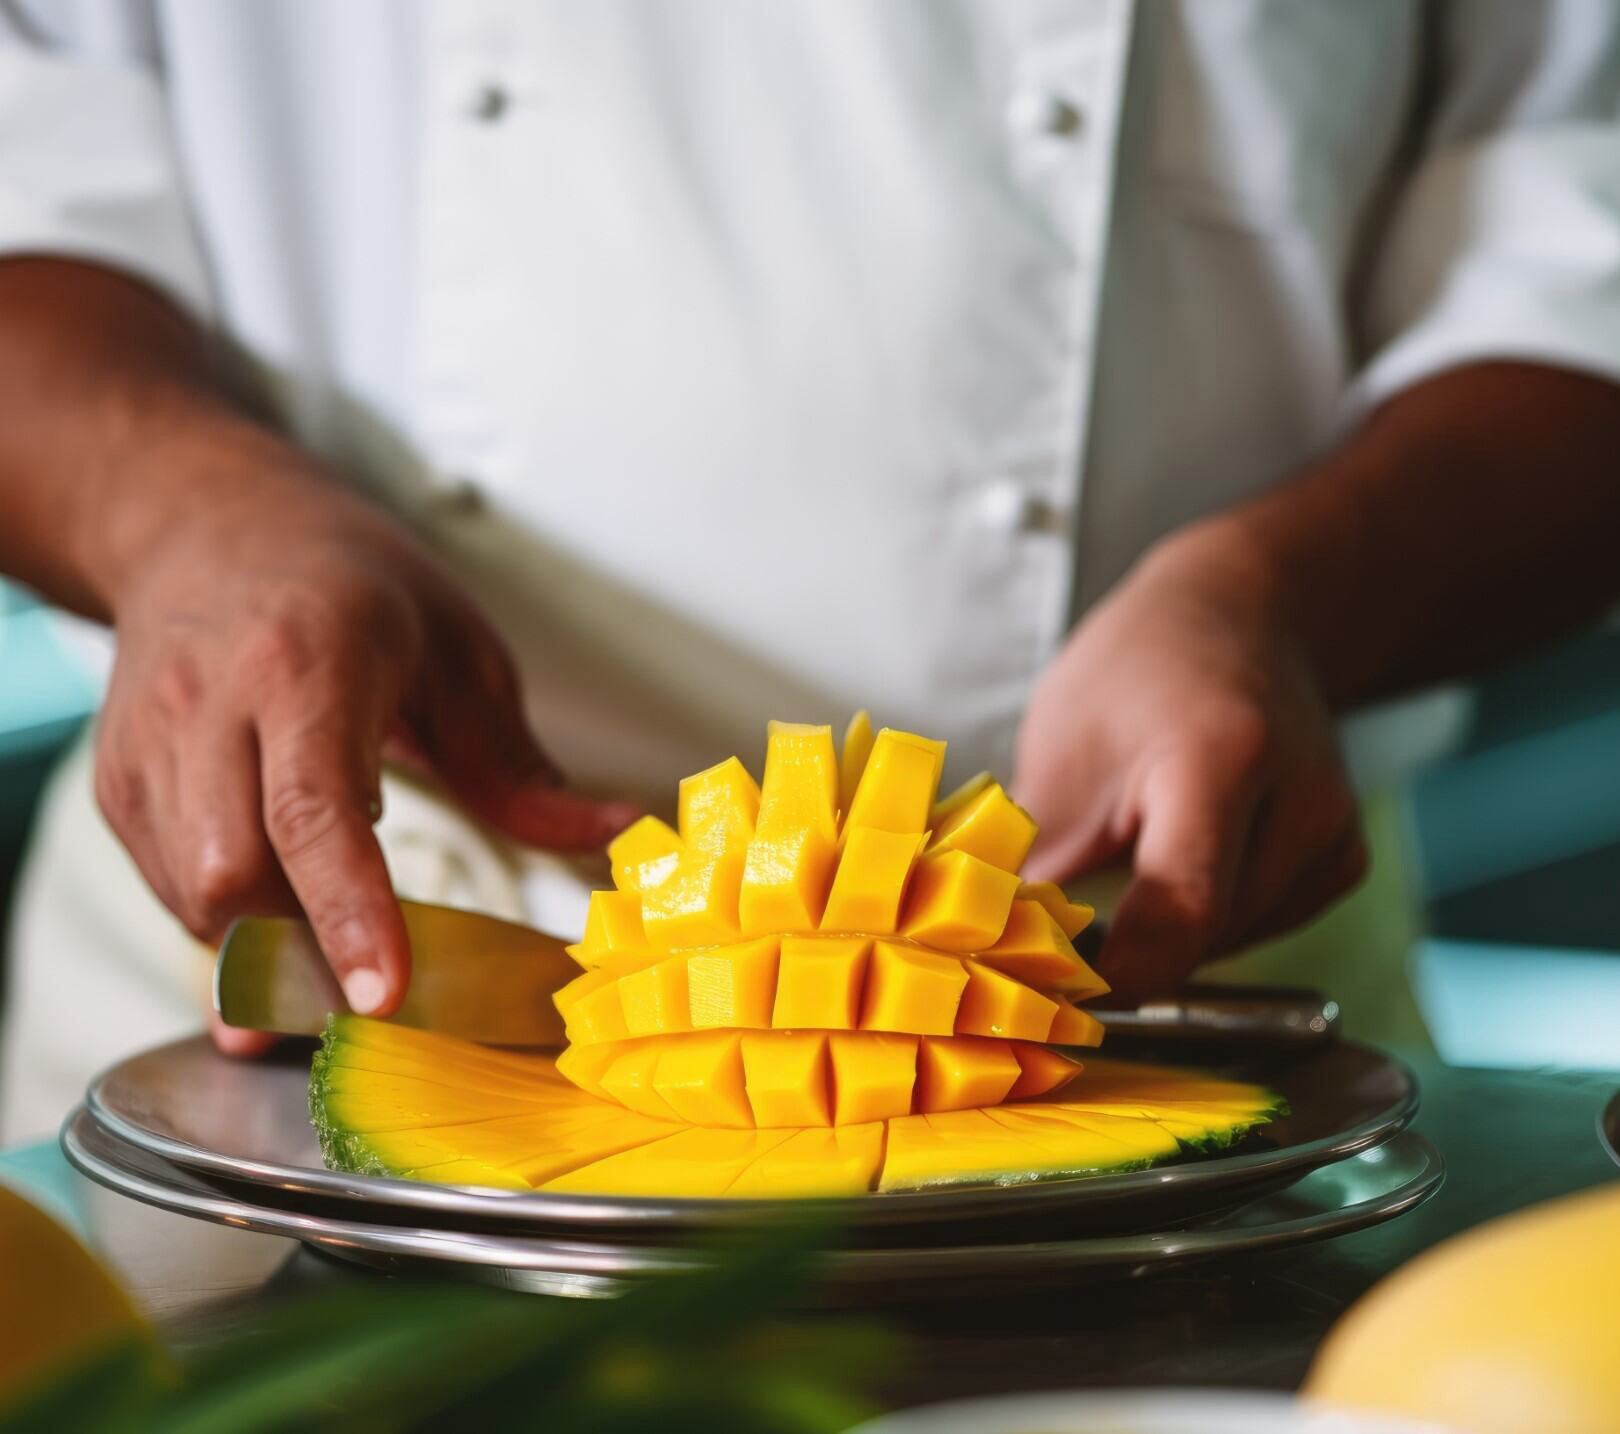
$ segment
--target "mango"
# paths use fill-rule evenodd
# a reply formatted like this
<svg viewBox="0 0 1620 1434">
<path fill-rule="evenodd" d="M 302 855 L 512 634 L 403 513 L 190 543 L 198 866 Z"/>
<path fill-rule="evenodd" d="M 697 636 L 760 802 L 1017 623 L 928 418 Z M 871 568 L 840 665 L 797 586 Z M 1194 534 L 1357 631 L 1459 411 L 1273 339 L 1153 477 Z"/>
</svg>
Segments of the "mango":
<svg viewBox="0 0 1620 1434">
<path fill-rule="evenodd" d="M 877 734 L 846 815 L 846 828 L 865 827 L 896 833 L 924 833 L 942 770 L 945 743 L 885 728 Z"/>
<path fill-rule="evenodd" d="M 993 949 L 1007 924 L 1019 878 L 965 852 L 950 850 L 924 856 L 918 863 L 904 907 L 900 931 L 910 939 L 943 950 L 968 952 Z"/>
<path fill-rule="evenodd" d="M 991 782 L 965 799 L 958 799 L 940 816 L 937 810 L 929 852 L 960 851 L 1016 876 L 1035 840 L 1038 828 L 1028 813 L 1014 803 L 998 783 Z"/>
</svg>

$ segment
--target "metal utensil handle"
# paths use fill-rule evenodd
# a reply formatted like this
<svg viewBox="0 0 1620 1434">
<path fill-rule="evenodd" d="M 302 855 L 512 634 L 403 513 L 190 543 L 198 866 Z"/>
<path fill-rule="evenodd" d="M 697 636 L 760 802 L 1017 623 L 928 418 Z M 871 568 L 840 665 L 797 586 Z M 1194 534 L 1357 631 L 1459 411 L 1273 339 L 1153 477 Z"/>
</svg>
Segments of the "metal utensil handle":
<svg viewBox="0 0 1620 1434">
<path fill-rule="evenodd" d="M 1239 1042 L 1275 1047 L 1311 1047 L 1335 1040 L 1339 1034 L 1341 1013 L 1337 1001 L 1306 988 L 1191 986 L 1169 998 L 1147 1002 L 1133 1009 L 1092 1009 L 1111 1035 L 1151 1037 L 1158 1039 Z"/>
</svg>

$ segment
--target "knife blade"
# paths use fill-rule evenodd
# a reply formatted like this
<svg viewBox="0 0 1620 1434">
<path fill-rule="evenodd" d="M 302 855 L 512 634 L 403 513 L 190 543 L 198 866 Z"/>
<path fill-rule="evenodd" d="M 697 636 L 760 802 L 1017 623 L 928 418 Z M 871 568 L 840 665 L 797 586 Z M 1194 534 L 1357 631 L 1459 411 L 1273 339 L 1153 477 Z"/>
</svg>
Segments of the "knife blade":
<svg viewBox="0 0 1620 1434">
<path fill-rule="evenodd" d="M 404 900 L 400 904 L 412 949 L 412 975 L 403 1005 L 390 1022 L 492 1044 L 559 1047 L 564 1041 L 562 1021 L 551 1000 L 554 991 L 581 972 L 560 939 L 528 927 L 478 913 Z M 308 923 L 298 919 L 245 917 L 232 924 L 220 948 L 214 983 L 215 1008 L 227 1025 L 298 1035 L 320 1034 L 329 1014 L 350 1009 Z"/>
</svg>

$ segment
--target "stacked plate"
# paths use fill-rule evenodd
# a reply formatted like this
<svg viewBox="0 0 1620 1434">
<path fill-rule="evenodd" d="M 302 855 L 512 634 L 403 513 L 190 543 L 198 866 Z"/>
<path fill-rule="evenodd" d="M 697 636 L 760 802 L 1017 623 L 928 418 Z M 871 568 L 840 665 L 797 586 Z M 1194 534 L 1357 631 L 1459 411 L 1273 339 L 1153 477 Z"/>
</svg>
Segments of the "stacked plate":
<svg viewBox="0 0 1620 1434">
<path fill-rule="evenodd" d="M 1009 1186 L 987 1185 L 817 1201 L 638 1199 L 506 1192 L 356 1176 L 323 1169 L 306 1106 L 309 1046 L 290 1044 L 269 1061 L 249 1063 L 221 1058 L 202 1037 L 129 1058 L 99 1078 L 63 1128 L 62 1145 L 69 1160 L 90 1178 L 138 1200 L 192 1217 L 295 1238 L 342 1259 L 391 1269 L 436 1272 L 555 1294 L 612 1295 L 630 1281 L 692 1268 L 713 1259 L 726 1234 L 758 1222 L 814 1216 L 837 1235 L 823 1267 L 822 1297 L 845 1305 L 917 1300 L 937 1286 L 990 1293 L 1161 1268 L 1187 1261 L 1324 1239 L 1393 1218 L 1434 1194 L 1443 1176 L 1442 1160 L 1426 1141 L 1405 1129 L 1417 1106 L 1416 1084 L 1407 1069 L 1379 1052 L 1351 1043 L 1219 1061 L 1224 1071 L 1270 1085 L 1287 1096 L 1293 1113 L 1224 1155 L 1140 1171 Z"/>
</svg>

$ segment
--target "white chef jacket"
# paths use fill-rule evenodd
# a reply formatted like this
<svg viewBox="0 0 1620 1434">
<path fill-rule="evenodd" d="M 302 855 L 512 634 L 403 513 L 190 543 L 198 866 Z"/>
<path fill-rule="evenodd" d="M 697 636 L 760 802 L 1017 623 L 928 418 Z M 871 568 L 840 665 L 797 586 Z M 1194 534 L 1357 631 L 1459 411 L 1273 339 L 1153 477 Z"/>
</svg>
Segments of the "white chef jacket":
<svg viewBox="0 0 1620 1434">
<path fill-rule="evenodd" d="M 517 653 L 535 726 L 567 772 L 586 785 L 666 803 L 675 778 L 734 751 L 757 762 L 767 716 L 837 721 L 862 704 L 890 723 L 950 738 L 953 773 L 1009 768 L 1014 731 L 1033 683 L 1079 612 L 1164 531 L 1281 481 L 1375 403 L 1425 375 L 1480 357 L 1519 356 L 1620 376 L 1620 5 L 1594 0 L 346 0 L 11 0 L 0 7 L 0 249 L 86 256 L 141 275 L 221 332 L 292 431 L 424 531 L 487 607 Z"/>
</svg>

